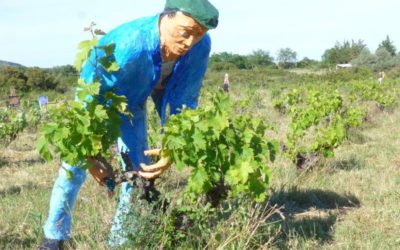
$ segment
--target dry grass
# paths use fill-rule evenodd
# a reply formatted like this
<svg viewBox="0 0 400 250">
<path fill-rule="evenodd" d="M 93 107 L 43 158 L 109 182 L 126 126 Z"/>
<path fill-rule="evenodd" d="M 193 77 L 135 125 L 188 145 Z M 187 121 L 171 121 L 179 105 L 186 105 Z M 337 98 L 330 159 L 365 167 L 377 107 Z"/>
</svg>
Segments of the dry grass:
<svg viewBox="0 0 400 250">
<path fill-rule="evenodd" d="M 365 128 L 360 132 L 369 139 L 361 144 L 347 143 L 339 148 L 336 152 L 336 157 L 327 161 L 324 166 L 296 176 L 288 182 L 282 183 L 285 178 L 278 177 L 277 183 L 286 187 L 290 186 L 301 190 L 305 190 L 305 194 L 300 195 L 296 193 L 286 196 L 285 203 L 298 203 L 313 204 L 309 207 L 298 205 L 291 212 L 295 214 L 294 218 L 309 216 L 310 213 L 319 215 L 328 213 L 330 216 L 334 215 L 334 220 L 328 228 L 322 231 L 323 237 L 316 235 L 310 237 L 309 232 L 304 232 L 305 222 L 300 223 L 300 227 L 292 227 L 289 231 L 288 239 L 285 243 L 285 247 L 294 248 L 361 249 L 398 249 L 400 245 L 398 233 L 400 229 L 400 195 L 399 190 L 400 184 L 399 161 L 400 149 L 399 145 L 400 139 L 400 129 L 398 125 L 400 121 L 400 111 L 390 114 L 382 112 L 374 117 L 376 126 Z M 314 203 L 307 200 L 315 194 L 314 188 L 326 192 L 332 192 L 339 197 L 351 196 L 359 203 L 355 206 L 345 205 L 335 202 L 336 206 L 326 211 L 324 207 L 319 204 L 322 195 L 316 195 L 317 199 Z M 314 232 L 318 232 L 317 228 L 325 222 L 319 222 L 312 223 L 316 228 Z M 292 171 L 288 169 L 286 173 Z"/>
</svg>

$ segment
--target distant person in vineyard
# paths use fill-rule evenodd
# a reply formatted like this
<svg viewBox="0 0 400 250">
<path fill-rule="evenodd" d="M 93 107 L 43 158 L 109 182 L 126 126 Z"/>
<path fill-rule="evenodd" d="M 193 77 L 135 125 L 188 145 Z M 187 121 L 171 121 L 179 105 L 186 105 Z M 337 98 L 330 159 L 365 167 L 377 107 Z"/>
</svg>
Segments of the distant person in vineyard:
<svg viewBox="0 0 400 250">
<path fill-rule="evenodd" d="M 171 164 L 170 159 L 161 157 L 157 163 L 150 165 L 149 155 L 158 155 L 160 150 L 148 150 L 147 142 L 146 113 L 146 100 L 150 95 L 154 102 L 162 123 L 166 121 L 167 113 L 166 109 L 169 105 L 171 115 L 175 114 L 185 105 L 190 108 L 196 108 L 199 94 L 208 63 L 210 48 L 210 38 L 206 31 L 217 27 L 218 21 L 218 10 L 206 0 L 167 0 L 164 11 L 160 14 L 135 20 L 124 24 L 111 31 L 99 41 L 99 45 L 115 44 L 114 57 L 121 69 L 113 74 L 105 72 L 100 68 L 95 68 L 95 63 L 85 63 L 80 76 L 88 83 L 92 82 L 96 74 L 101 73 L 101 91 L 113 90 L 116 94 L 127 96 L 129 108 L 133 115 L 133 120 L 123 117 L 121 128 L 121 137 L 118 142 L 119 152 L 128 152 L 135 170 L 141 170 L 140 175 L 151 180 L 161 175 Z M 39 249 L 59 249 L 63 241 L 69 240 L 71 232 L 71 214 L 80 188 L 86 177 L 86 172 L 78 167 L 73 167 L 64 163 L 53 188 L 48 218 L 44 227 L 45 239 Z M 116 247 L 126 242 L 126 234 L 123 230 L 122 222 L 124 215 L 130 210 L 132 185 L 125 183 L 121 186 L 119 203 L 111 230 L 109 241 L 110 247 Z M 102 182 L 108 175 L 93 166 L 90 171 L 97 181 Z M 73 172 L 73 180 L 68 180 L 64 168 Z M 93 53 L 89 60 L 95 60 Z"/>
<path fill-rule="evenodd" d="M 383 83 L 383 82 L 385 78 L 385 73 L 386 72 L 382 71 L 378 73 L 378 82 L 379 84 Z"/>
<path fill-rule="evenodd" d="M 229 92 L 229 85 L 230 85 L 229 81 L 229 77 L 228 73 L 225 73 L 223 87 L 224 92 Z"/>
</svg>

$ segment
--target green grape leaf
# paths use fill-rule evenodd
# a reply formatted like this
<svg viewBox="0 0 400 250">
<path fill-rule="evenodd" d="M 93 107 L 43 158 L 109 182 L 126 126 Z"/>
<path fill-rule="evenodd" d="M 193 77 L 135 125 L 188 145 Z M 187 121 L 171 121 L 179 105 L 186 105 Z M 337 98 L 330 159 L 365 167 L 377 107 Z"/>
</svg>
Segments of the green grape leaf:
<svg viewBox="0 0 400 250">
<path fill-rule="evenodd" d="M 51 153 L 47 145 L 47 142 L 45 138 L 43 137 L 41 137 L 38 141 L 37 145 L 37 149 L 42 158 L 47 161 L 51 161 L 53 158 Z"/>
</svg>

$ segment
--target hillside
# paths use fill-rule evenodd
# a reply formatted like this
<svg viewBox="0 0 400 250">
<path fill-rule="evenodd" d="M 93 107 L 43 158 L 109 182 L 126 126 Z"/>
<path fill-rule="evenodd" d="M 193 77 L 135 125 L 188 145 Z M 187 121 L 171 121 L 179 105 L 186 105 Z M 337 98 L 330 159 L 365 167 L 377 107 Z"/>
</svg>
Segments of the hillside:
<svg viewBox="0 0 400 250">
<path fill-rule="evenodd" d="M 24 67 L 23 65 L 16 63 L 6 61 L 0 60 L 0 67 L 7 66 L 20 67 Z"/>
</svg>

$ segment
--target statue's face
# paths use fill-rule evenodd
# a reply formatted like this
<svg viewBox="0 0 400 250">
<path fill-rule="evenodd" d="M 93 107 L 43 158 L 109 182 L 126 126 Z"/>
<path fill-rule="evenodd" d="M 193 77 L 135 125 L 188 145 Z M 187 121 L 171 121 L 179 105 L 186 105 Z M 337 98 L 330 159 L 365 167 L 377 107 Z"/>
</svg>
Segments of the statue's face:
<svg viewBox="0 0 400 250">
<path fill-rule="evenodd" d="M 174 17 L 169 17 L 165 16 L 161 21 L 160 28 L 160 36 L 163 55 L 164 59 L 174 60 L 188 52 L 205 34 L 207 31 L 207 29 L 198 23 L 192 18 L 183 14 L 182 12 L 177 12 Z"/>
</svg>

